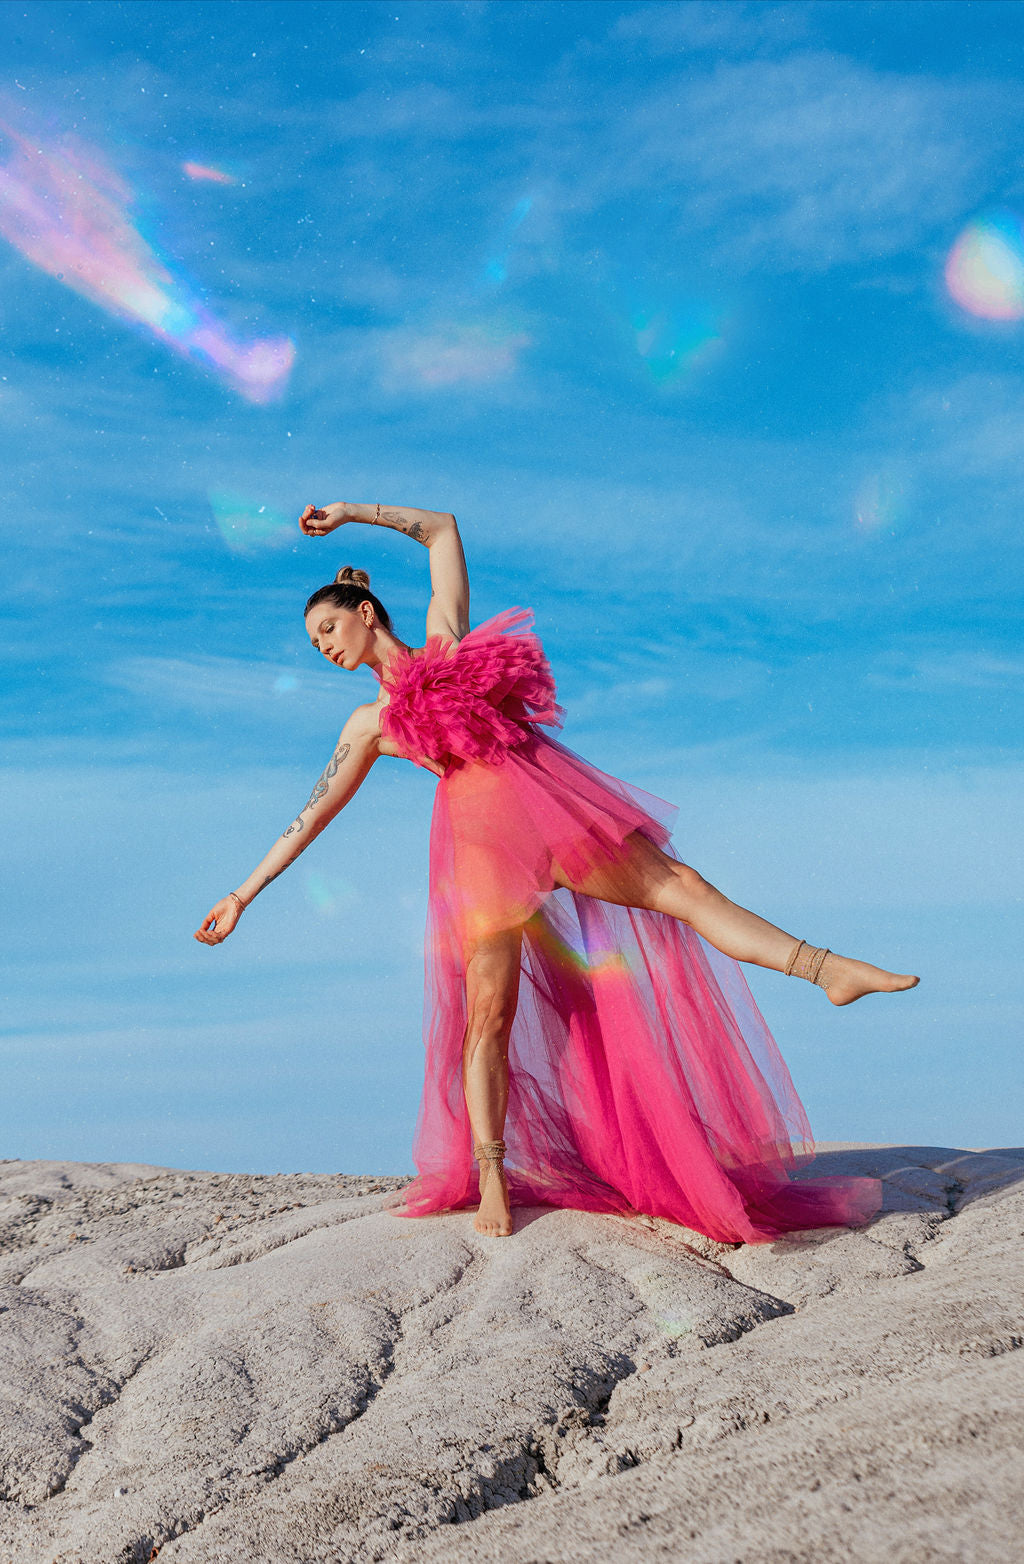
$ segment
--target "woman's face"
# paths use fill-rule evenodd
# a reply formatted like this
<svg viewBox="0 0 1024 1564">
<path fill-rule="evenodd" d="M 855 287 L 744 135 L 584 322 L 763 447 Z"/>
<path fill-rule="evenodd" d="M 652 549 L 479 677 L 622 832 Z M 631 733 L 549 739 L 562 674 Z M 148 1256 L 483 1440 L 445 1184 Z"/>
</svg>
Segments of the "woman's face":
<svg viewBox="0 0 1024 1564">
<path fill-rule="evenodd" d="M 373 645 L 376 621 L 372 603 L 365 601 L 353 610 L 346 610 L 328 602 L 315 605 L 306 616 L 305 625 L 313 646 L 332 663 L 349 671 L 354 670 L 362 664 Z"/>
</svg>

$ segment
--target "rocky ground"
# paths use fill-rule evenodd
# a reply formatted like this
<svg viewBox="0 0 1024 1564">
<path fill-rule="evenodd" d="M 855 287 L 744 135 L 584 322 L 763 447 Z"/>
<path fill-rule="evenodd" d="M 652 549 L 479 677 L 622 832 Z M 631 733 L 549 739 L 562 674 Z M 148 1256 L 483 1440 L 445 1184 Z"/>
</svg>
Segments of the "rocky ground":
<svg viewBox="0 0 1024 1564">
<path fill-rule="evenodd" d="M 396 1180 L 302 1175 L 240 1176 L 124 1164 L 0 1163 L 0 1564 L 131 1564 L 143 1560 L 272 1564 L 397 1560 L 410 1564 L 539 1564 L 674 1560 L 751 1564 L 836 1561 L 1008 1561 L 1021 1555 L 1024 1529 L 1024 1167 L 1024 1151 L 891 1147 L 821 1148 L 813 1173 L 859 1171 L 885 1178 L 886 1210 L 867 1230 L 823 1229 L 767 1245 L 727 1247 L 665 1223 L 541 1209 L 518 1210 L 512 1239 L 480 1239 L 467 1214 L 410 1221 L 381 1208 Z"/>
</svg>

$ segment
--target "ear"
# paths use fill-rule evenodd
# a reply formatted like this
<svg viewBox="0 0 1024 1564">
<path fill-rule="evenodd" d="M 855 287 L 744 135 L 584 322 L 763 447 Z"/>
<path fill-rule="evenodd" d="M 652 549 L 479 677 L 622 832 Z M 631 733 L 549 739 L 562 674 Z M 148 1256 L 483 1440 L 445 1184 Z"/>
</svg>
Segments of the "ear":
<svg viewBox="0 0 1024 1564">
<path fill-rule="evenodd" d="M 375 623 L 375 612 L 372 603 L 365 599 L 360 602 L 358 610 L 368 628 L 372 628 Z"/>
</svg>

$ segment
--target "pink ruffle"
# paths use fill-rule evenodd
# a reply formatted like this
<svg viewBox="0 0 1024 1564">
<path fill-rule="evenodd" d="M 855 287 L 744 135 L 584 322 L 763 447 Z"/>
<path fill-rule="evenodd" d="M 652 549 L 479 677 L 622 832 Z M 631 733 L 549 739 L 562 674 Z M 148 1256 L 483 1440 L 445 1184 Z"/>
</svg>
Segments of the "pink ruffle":
<svg viewBox="0 0 1024 1564">
<path fill-rule="evenodd" d="M 500 765 L 509 751 L 525 743 L 538 724 L 560 726 L 564 710 L 555 702 L 555 683 L 539 637 L 523 628 L 533 623 L 532 611 L 513 607 L 469 632 L 452 652 L 452 642 L 440 636 L 431 637 L 420 654 L 398 653 L 382 682 L 391 697 L 380 718 L 381 733 L 395 743 L 406 757 L 420 763 L 423 756 L 449 767 L 468 762 Z"/>
</svg>

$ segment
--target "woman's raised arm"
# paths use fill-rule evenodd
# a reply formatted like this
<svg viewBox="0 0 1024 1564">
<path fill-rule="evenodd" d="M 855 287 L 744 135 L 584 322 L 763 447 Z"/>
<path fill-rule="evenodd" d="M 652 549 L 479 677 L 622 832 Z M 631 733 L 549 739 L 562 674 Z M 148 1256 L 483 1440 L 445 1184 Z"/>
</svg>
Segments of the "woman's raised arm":
<svg viewBox="0 0 1024 1564">
<path fill-rule="evenodd" d="M 309 536 L 322 536 L 349 522 L 388 527 L 401 532 L 424 545 L 429 551 L 432 592 L 427 614 L 426 632 L 428 637 L 436 634 L 459 640 L 469 631 L 469 580 L 462 543 L 455 515 L 414 508 L 340 502 L 320 508 L 308 505 L 300 518 L 300 529 Z"/>
<path fill-rule="evenodd" d="M 233 930 L 243 910 L 260 891 L 287 868 L 347 803 L 358 789 L 378 755 L 378 717 L 375 705 L 356 708 L 345 724 L 333 754 L 302 810 L 238 889 L 220 900 L 209 912 L 194 937 L 207 944 L 220 943 Z"/>
</svg>

